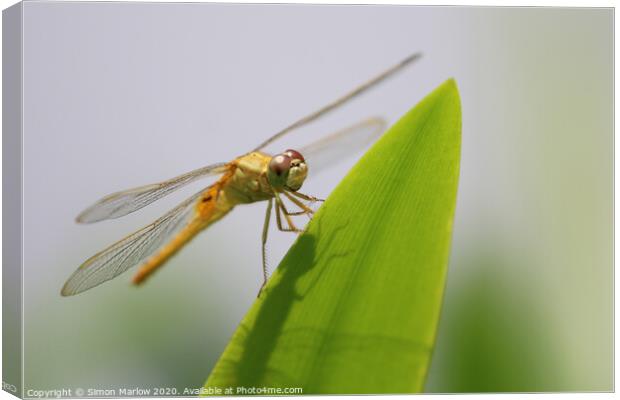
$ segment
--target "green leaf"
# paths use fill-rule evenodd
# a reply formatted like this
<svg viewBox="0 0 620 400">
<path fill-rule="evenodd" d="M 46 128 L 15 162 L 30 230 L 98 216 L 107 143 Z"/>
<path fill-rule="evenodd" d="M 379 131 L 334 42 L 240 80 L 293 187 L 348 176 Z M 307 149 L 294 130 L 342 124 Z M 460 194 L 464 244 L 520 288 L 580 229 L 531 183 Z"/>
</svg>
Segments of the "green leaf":
<svg viewBox="0 0 620 400">
<path fill-rule="evenodd" d="M 208 379 L 205 393 L 225 393 L 226 388 L 232 387 L 232 394 L 262 393 L 253 388 L 301 388 L 304 394 L 406 393 L 422 391 L 434 345 L 447 268 L 459 170 L 461 118 L 459 97 L 455 82 L 449 79 L 403 117 L 368 151 L 333 192 L 284 258 L 262 294 L 242 321 Z M 239 387 L 249 388 L 247 392 L 237 391 Z"/>
</svg>

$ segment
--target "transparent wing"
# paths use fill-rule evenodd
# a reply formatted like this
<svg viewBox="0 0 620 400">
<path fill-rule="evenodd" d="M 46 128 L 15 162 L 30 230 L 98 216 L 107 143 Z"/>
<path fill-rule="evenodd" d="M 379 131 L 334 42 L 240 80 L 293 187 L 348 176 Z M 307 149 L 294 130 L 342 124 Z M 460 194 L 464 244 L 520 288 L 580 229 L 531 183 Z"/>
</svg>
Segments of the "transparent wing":
<svg viewBox="0 0 620 400">
<path fill-rule="evenodd" d="M 96 286 L 117 276 L 131 268 L 144 262 L 166 244 L 177 234 L 197 217 L 195 205 L 202 193 L 208 189 L 203 189 L 151 224 L 130 235 L 95 255 L 83 263 L 69 278 L 62 289 L 61 294 L 65 296 L 75 295 Z"/>
<path fill-rule="evenodd" d="M 383 118 L 373 117 L 365 120 L 327 136 L 298 150 L 304 157 L 308 166 L 309 173 L 311 176 L 315 174 L 319 171 L 363 149 L 375 141 L 384 131 L 386 127 L 386 122 Z"/>
<path fill-rule="evenodd" d="M 207 166 L 159 183 L 139 187 L 111 194 L 101 199 L 78 215 L 76 219 L 77 223 L 91 223 L 103 220 L 118 218 L 138 210 L 187 184 L 196 180 L 210 175 L 221 174 L 227 170 L 227 164 L 222 163 Z"/>
<path fill-rule="evenodd" d="M 295 129 L 310 123 L 324 116 L 377 85 L 420 58 L 422 53 L 415 53 L 402 60 L 397 64 L 385 70 L 376 76 L 362 84 L 348 93 L 328 104 L 316 111 L 298 120 L 282 130 L 278 132 L 255 148 L 253 151 L 258 151 L 282 137 Z"/>
</svg>

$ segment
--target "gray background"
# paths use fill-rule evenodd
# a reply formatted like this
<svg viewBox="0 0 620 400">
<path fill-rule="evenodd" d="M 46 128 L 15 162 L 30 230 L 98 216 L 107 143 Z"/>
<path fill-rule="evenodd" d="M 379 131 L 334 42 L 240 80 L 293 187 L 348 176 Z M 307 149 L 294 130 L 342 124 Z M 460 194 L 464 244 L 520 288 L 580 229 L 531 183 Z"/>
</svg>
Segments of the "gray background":
<svg viewBox="0 0 620 400">
<path fill-rule="evenodd" d="M 423 51 L 425 56 L 417 65 L 338 113 L 296 134 L 289 143 L 303 143 L 370 115 L 383 115 L 392 122 L 447 78 L 455 77 L 462 97 L 463 117 L 462 165 L 453 243 L 444 311 L 427 391 L 542 390 L 610 390 L 612 386 L 612 11 L 608 9 L 518 9 L 430 7 L 87 3 L 26 2 L 24 7 L 25 387 L 34 388 L 200 387 L 241 318 L 254 300 L 261 281 L 260 235 L 264 203 L 240 207 L 191 243 L 143 288 L 130 288 L 128 274 L 75 298 L 60 298 L 59 291 L 65 280 L 82 261 L 107 245 L 151 221 L 198 188 L 193 186 L 126 218 L 83 227 L 74 223 L 74 216 L 96 199 L 114 191 L 161 180 L 194 168 L 240 155 L 295 119 L 315 109 L 412 52 Z M 325 197 L 355 162 L 351 159 L 308 181 L 305 192 Z M 288 234 L 272 232 L 269 256 L 274 267 L 295 238 Z"/>
</svg>

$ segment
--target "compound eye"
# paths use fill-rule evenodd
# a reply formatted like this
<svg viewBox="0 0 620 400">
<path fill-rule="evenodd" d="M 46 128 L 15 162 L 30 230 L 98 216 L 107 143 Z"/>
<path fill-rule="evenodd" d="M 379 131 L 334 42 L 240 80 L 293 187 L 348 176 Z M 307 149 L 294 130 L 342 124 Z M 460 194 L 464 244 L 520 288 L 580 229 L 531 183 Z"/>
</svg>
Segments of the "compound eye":
<svg viewBox="0 0 620 400">
<path fill-rule="evenodd" d="M 280 176 L 285 172 L 289 170 L 291 162 L 291 157 L 286 154 L 279 154 L 281 155 L 274 156 L 269 163 L 269 170 L 278 176 Z"/>
<path fill-rule="evenodd" d="M 288 155 L 291 159 L 295 159 L 305 162 L 305 160 L 303 156 L 298 151 L 291 149 L 289 149 L 285 151 L 284 154 Z"/>
</svg>

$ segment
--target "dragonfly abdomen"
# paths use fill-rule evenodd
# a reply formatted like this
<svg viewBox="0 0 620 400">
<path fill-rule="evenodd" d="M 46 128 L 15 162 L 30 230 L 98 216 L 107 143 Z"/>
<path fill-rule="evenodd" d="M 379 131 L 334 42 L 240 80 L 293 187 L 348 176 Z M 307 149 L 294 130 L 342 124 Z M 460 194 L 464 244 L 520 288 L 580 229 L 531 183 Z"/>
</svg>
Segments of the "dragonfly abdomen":
<svg viewBox="0 0 620 400">
<path fill-rule="evenodd" d="M 223 217 L 234 208 L 234 204 L 226 201 L 222 188 L 224 179 L 220 179 L 218 182 L 206 189 L 196 202 L 195 207 L 195 216 L 187 226 L 186 226 L 178 233 L 163 247 L 154 255 L 145 262 L 134 276 L 133 281 L 134 284 L 141 284 L 157 269 L 173 256 L 180 249 L 192 239 L 201 231 L 205 229 Z"/>
</svg>

